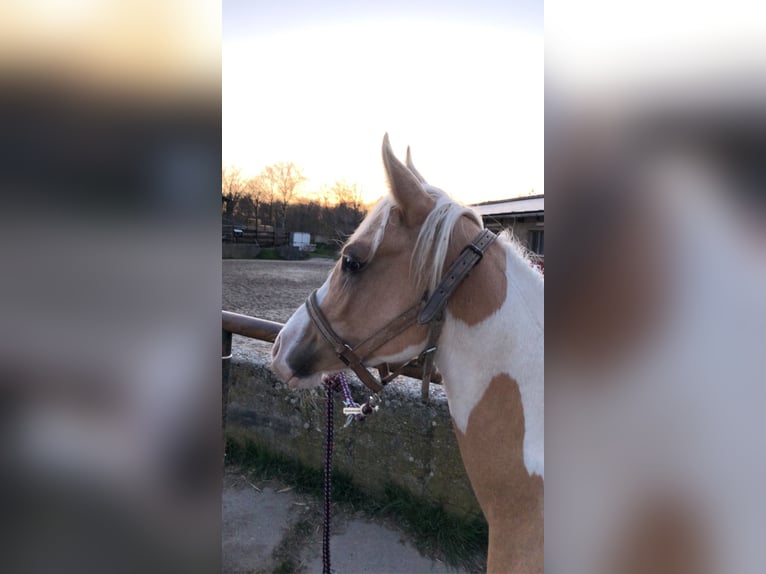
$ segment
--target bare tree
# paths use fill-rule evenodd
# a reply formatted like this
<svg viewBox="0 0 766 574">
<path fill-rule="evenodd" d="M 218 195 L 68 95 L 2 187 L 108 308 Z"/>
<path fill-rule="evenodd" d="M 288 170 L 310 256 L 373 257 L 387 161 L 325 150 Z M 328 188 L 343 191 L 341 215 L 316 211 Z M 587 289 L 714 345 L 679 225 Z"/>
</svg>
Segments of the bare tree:
<svg viewBox="0 0 766 574">
<path fill-rule="evenodd" d="M 348 183 L 345 179 L 336 181 L 331 188 L 330 191 L 337 205 L 345 204 L 349 208 L 355 211 L 359 211 L 362 203 L 362 198 L 361 189 L 356 183 Z"/>
<path fill-rule="evenodd" d="M 301 170 L 292 162 L 280 162 L 266 167 L 259 176 L 263 182 L 267 193 L 272 195 L 278 201 L 281 211 L 283 229 L 284 229 L 286 220 L 287 205 L 295 198 L 296 192 L 296 188 L 306 179 Z"/>
<path fill-rule="evenodd" d="M 257 225 L 260 225 L 259 218 L 260 208 L 263 202 L 268 200 L 269 196 L 269 191 L 268 186 L 260 175 L 247 180 L 244 185 L 245 192 L 254 208 L 254 216 Z"/>
<path fill-rule="evenodd" d="M 236 208 L 244 194 L 244 187 L 241 175 L 241 171 L 238 167 L 232 166 L 222 166 L 222 203 L 225 216 L 229 218 L 233 217 Z"/>
<path fill-rule="evenodd" d="M 334 206 L 332 210 L 333 226 L 340 239 L 345 240 L 348 235 L 356 228 L 363 218 L 362 201 L 361 188 L 356 184 L 351 184 L 343 180 L 337 180 L 329 190 L 334 200 Z"/>
</svg>

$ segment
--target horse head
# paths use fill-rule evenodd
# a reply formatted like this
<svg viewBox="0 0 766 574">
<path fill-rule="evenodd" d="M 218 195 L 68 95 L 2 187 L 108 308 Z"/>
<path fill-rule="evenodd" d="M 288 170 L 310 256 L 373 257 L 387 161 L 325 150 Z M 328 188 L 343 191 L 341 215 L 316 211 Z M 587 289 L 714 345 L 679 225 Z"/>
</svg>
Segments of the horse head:
<svg viewBox="0 0 766 574">
<path fill-rule="evenodd" d="M 453 202 L 444 192 L 427 184 L 415 168 L 408 148 L 406 166 L 394 156 L 387 133 L 383 141 L 382 155 L 390 191 L 370 212 L 342 248 L 340 257 L 316 295 L 316 303 L 325 319 L 340 340 L 354 348 L 385 328 L 393 320 L 420 302 L 441 276 L 453 229 L 465 227 L 465 236 L 482 225 L 474 212 Z M 272 370 L 292 387 L 308 387 L 320 384 L 322 372 L 341 370 L 346 366 L 312 321 L 305 303 L 292 316 L 279 334 L 272 351 Z M 429 329 L 416 321 L 365 356 L 358 357 L 368 366 L 386 362 L 402 363 L 418 355 L 426 344 Z"/>
</svg>

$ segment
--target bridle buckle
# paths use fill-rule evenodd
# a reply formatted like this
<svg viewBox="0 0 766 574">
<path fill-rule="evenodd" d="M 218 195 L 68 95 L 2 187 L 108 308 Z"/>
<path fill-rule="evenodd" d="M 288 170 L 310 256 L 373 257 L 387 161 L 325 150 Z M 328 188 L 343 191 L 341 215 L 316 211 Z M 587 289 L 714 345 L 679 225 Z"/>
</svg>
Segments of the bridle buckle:
<svg viewBox="0 0 766 574">
<path fill-rule="evenodd" d="M 483 258 L 484 252 L 483 250 L 474 243 L 468 243 L 467 248 L 471 250 L 477 254 L 480 258 Z"/>
<path fill-rule="evenodd" d="M 348 353 L 353 354 L 353 349 L 347 344 L 343 342 L 343 350 L 336 350 L 336 355 L 346 366 L 350 366 L 351 360 L 345 354 Z"/>
</svg>

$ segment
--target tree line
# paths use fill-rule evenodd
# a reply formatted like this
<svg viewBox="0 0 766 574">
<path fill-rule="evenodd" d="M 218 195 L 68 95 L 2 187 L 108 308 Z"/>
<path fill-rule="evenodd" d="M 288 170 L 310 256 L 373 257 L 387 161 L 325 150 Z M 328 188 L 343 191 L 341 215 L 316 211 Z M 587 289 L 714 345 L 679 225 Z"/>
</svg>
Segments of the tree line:
<svg viewBox="0 0 766 574">
<path fill-rule="evenodd" d="M 333 240 L 343 238 L 353 232 L 364 217 L 365 211 L 359 186 L 341 179 L 330 185 L 325 185 L 313 193 L 299 194 L 299 188 L 307 180 L 301 169 L 292 162 L 279 162 L 264 168 L 256 177 L 244 178 L 237 166 L 222 166 L 222 217 L 226 223 L 241 225 L 249 228 L 272 229 L 309 232 L 314 236 L 321 235 Z"/>
</svg>

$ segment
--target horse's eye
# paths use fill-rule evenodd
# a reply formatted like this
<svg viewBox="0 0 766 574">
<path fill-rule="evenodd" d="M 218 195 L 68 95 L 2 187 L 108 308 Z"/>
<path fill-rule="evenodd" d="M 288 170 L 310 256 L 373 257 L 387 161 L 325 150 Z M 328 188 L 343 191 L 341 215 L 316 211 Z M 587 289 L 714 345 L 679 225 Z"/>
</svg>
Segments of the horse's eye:
<svg viewBox="0 0 766 574">
<path fill-rule="evenodd" d="M 355 273 L 359 271 L 363 266 L 362 262 L 361 262 L 350 255 L 344 255 L 341 264 L 342 270 L 351 273 Z"/>
</svg>

